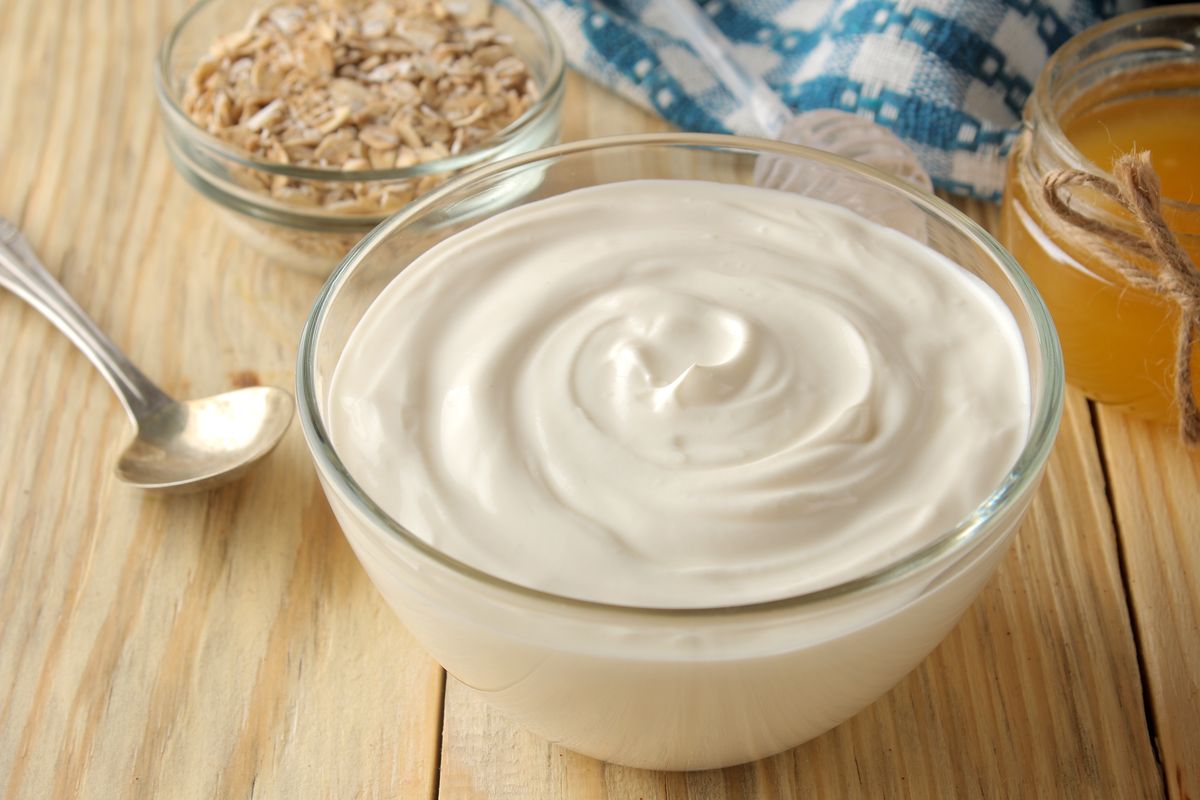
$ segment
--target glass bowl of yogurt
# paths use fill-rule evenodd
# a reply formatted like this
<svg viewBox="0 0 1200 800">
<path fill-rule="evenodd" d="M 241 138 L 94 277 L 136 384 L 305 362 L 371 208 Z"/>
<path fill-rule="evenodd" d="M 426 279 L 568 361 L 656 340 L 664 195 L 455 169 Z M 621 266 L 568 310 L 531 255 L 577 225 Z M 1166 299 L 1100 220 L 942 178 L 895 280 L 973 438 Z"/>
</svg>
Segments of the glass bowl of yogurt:
<svg viewBox="0 0 1200 800">
<path fill-rule="evenodd" d="M 666 133 L 578 142 L 527 154 L 462 175 L 377 227 L 346 257 L 319 295 L 301 340 L 297 380 L 302 427 L 331 507 L 364 569 L 409 629 L 451 674 L 513 720 L 550 740 L 599 759 L 656 770 L 713 768 L 758 759 L 818 736 L 876 700 L 921 661 L 951 629 L 997 567 L 1037 485 L 1061 418 L 1063 369 L 1047 309 L 1013 259 L 983 230 L 947 204 L 862 165 L 801 147 L 736 137 Z M 812 178 L 808 194 L 761 185 L 782 161 Z"/>
</svg>

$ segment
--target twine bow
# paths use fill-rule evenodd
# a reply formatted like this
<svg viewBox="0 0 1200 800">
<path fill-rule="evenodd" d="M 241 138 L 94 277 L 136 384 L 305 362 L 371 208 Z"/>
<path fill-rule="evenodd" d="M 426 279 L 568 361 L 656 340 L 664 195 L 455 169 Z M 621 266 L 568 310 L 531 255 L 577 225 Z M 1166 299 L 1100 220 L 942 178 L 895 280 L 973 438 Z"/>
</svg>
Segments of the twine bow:
<svg viewBox="0 0 1200 800">
<path fill-rule="evenodd" d="M 1055 215 L 1083 236 L 1071 238 L 1087 239 L 1085 244 L 1097 248 L 1107 261 L 1131 286 L 1158 294 L 1175 302 L 1180 311 L 1175 370 L 1175 391 L 1180 413 L 1180 436 L 1188 446 L 1200 445 L 1200 406 L 1192 386 L 1191 353 L 1200 340 L 1200 271 L 1167 225 L 1159 209 L 1161 196 L 1160 180 L 1151 165 L 1149 152 L 1134 152 L 1121 157 L 1113 166 L 1115 181 L 1076 169 L 1054 170 L 1043 176 L 1042 197 Z M 1138 222 L 1140 233 L 1131 233 L 1075 211 L 1059 193 L 1061 189 L 1072 185 L 1089 187 L 1101 192 L 1125 209 Z M 1159 264 L 1157 273 L 1138 266 L 1117 252 L 1113 245 Z"/>
</svg>

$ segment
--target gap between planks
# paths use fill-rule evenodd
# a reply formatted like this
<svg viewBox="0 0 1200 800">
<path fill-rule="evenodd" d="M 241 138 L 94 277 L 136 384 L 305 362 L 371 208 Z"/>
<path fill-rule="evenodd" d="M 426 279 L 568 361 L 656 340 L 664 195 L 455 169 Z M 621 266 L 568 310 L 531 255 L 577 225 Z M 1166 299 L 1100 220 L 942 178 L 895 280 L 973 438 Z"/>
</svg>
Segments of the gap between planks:
<svg viewBox="0 0 1200 800">
<path fill-rule="evenodd" d="M 446 714 L 446 688 L 449 677 L 445 669 L 441 667 L 440 680 L 440 699 L 435 727 L 436 732 L 435 747 L 432 769 L 431 788 L 428 800 L 439 800 L 441 791 L 441 776 L 443 756 L 444 733 Z"/>
<path fill-rule="evenodd" d="M 1129 565 L 1122 542 L 1122 533 L 1113 492 L 1111 469 L 1099 420 L 1095 401 L 1089 399 L 1087 403 L 1091 423 L 1096 441 L 1098 457 L 1104 484 L 1105 495 L 1109 509 L 1113 526 L 1115 551 L 1128 614 L 1132 631 L 1147 734 L 1162 782 L 1164 794 L 1168 793 L 1168 781 L 1158 740 L 1158 723 L 1149 682 L 1142 628 L 1143 624 L 1135 601 L 1130 579 Z"/>
<path fill-rule="evenodd" d="M 1112 507 L 1119 524 L 1119 551 L 1125 563 L 1125 585 L 1137 619 L 1137 642 L 1143 679 L 1155 721 L 1155 742 L 1169 796 L 1175 800 L 1200 798 L 1200 700 L 1200 453 L 1183 447 L 1174 428 L 1142 421 L 1102 405 L 1095 406 L 1105 457 L 1110 466 Z"/>
</svg>

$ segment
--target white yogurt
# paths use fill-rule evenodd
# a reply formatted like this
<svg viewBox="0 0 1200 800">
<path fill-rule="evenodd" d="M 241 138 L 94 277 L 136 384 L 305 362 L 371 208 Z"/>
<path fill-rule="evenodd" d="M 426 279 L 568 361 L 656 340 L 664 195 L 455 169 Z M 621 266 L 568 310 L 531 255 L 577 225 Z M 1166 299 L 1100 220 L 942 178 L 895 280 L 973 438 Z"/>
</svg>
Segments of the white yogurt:
<svg viewBox="0 0 1200 800">
<path fill-rule="evenodd" d="M 370 307 L 345 348 L 330 388 L 330 434 L 352 477 L 393 518 L 453 558 L 515 583 L 578 598 L 649 607 L 712 607 L 787 597 L 864 575 L 928 543 L 971 513 L 1003 479 L 1023 445 L 1031 411 L 1024 350 L 1012 315 L 985 284 L 925 246 L 829 205 L 782 192 L 705 181 L 628 181 L 583 189 L 501 213 L 435 246 L 401 273 Z"/>
</svg>

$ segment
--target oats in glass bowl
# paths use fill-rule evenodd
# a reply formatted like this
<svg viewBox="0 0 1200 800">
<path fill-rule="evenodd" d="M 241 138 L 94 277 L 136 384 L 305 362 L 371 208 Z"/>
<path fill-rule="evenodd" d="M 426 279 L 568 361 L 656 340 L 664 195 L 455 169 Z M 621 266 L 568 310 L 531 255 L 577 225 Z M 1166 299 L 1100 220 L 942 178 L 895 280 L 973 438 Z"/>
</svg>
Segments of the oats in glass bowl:
<svg viewBox="0 0 1200 800">
<path fill-rule="evenodd" d="M 202 0 L 184 17 L 163 46 L 157 81 L 171 155 L 188 181 L 221 205 L 247 240 L 283 263 L 323 274 L 368 230 L 386 216 L 463 168 L 543 146 L 557 139 L 563 83 L 562 49 L 539 13 L 524 0 L 500 0 L 490 5 L 456 6 L 436 0 L 290 0 L 254 7 L 238 0 Z M 238 10 L 250 13 L 246 24 L 231 33 L 225 21 Z"/>
</svg>

